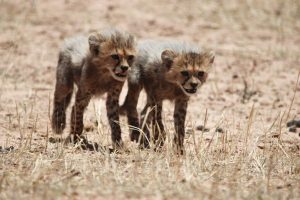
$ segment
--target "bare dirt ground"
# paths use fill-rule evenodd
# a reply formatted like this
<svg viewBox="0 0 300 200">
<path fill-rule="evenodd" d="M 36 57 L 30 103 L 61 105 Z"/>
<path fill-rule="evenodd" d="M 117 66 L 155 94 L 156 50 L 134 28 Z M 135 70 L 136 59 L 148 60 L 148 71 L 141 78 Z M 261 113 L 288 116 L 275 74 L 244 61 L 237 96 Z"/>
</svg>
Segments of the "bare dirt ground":
<svg viewBox="0 0 300 200">
<path fill-rule="evenodd" d="M 201 1 L 158 0 L 148 1 L 104 1 L 88 0 L 42 1 L 0 0 L 0 146 L 5 147 L 14 146 L 14 151 L 0 153 L 0 199 L 124 199 L 128 198 L 139 199 L 300 199 L 300 128 L 290 132 L 286 125 L 287 121 L 300 118 L 300 87 L 297 79 L 300 69 L 300 2 L 295 0 Z M 117 27 L 133 33 L 140 39 L 149 38 L 167 38 L 194 42 L 206 48 L 215 50 L 216 54 L 215 64 L 207 83 L 196 96 L 191 99 L 186 126 L 187 131 L 185 143 L 186 155 L 179 157 L 172 152 L 171 145 L 174 131 L 172 118 L 173 102 L 164 102 L 164 120 L 168 130 L 168 141 L 161 153 L 150 150 L 140 151 L 128 138 L 128 130 L 125 117 L 121 119 L 123 135 L 127 151 L 120 154 L 109 154 L 105 152 L 88 152 L 58 143 L 54 144 L 47 142 L 52 134 L 49 117 L 51 113 L 58 50 L 65 37 L 81 34 L 87 35 L 93 31 L 108 27 Z M 106 117 L 104 102 L 105 96 L 92 101 L 85 114 L 86 133 L 88 138 L 103 145 L 110 145 L 110 133 Z M 204 125 L 210 130 L 204 133 L 196 128 L 200 125 Z M 140 109 L 146 97 L 142 96 L 139 106 Z M 214 131 L 222 127 L 222 132 Z"/>
</svg>

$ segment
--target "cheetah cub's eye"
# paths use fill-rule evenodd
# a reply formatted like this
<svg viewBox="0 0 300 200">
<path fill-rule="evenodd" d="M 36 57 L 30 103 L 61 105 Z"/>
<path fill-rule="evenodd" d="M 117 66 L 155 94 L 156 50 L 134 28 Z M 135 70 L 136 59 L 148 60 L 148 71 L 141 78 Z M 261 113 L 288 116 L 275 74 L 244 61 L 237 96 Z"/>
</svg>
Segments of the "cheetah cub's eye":
<svg viewBox="0 0 300 200">
<path fill-rule="evenodd" d="M 203 71 L 199 71 L 197 75 L 199 76 L 197 77 L 201 77 L 200 78 L 204 76 L 205 72 Z"/>
<path fill-rule="evenodd" d="M 112 54 L 111 57 L 113 59 L 116 61 L 119 61 L 120 59 L 119 55 L 117 54 Z"/>
<path fill-rule="evenodd" d="M 128 55 L 127 58 L 128 61 L 130 62 L 134 60 L 134 56 L 132 55 Z"/>
<path fill-rule="evenodd" d="M 187 77 L 189 76 L 189 72 L 187 71 L 181 71 L 182 76 Z"/>
</svg>

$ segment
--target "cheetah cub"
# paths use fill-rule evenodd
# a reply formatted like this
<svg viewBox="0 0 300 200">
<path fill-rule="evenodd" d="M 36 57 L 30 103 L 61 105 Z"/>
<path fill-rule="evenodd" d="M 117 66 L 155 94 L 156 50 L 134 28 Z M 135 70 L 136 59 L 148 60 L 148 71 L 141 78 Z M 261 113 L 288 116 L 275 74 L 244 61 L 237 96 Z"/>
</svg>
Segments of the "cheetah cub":
<svg viewBox="0 0 300 200">
<path fill-rule="evenodd" d="M 59 54 L 59 58 L 56 77 L 56 85 L 54 95 L 54 106 L 52 118 L 52 128 L 56 134 L 61 134 L 66 125 L 66 110 L 70 102 L 72 96 L 74 83 L 77 85 L 78 89 L 72 110 L 71 117 L 71 124 L 70 137 L 74 143 L 78 142 L 85 138 L 81 136 L 83 129 L 83 117 L 85 108 L 87 107 L 92 96 L 99 95 L 107 93 L 106 105 L 107 115 L 111 129 L 111 136 L 114 148 L 122 146 L 121 131 L 120 127 L 118 123 L 119 119 L 119 96 L 122 88 L 135 57 L 136 51 L 135 47 L 136 45 L 134 37 L 130 34 L 116 30 L 108 30 L 103 32 L 98 32 L 91 34 L 88 38 L 84 37 L 77 37 L 66 40 L 64 45 Z"/>
<path fill-rule="evenodd" d="M 166 138 L 165 133 L 164 126 L 162 122 L 162 101 L 166 99 L 170 100 L 174 100 L 175 104 L 174 115 L 175 134 L 174 141 L 177 151 L 182 154 L 184 153 L 185 119 L 189 100 L 205 82 L 208 76 L 208 72 L 214 61 L 214 53 L 210 51 L 201 51 L 197 46 L 176 42 L 143 41 L 138 46 L 139 52 L 129 77 L 129 89 L 124 103 L 122 107 L 127 113 L 128 122 L 131 127 L 139 127 L 144 132 L 144 137 L 140 138 L 140 131 L 133 129 L 130 132 L 130 137 L 132 141 L 136 141 L 140 140 L 142 146 L 149 147 L 150 132 L 152 132 L 151 138 L 156 144 L 161 146 Z M 137 104 L 139 95 L 142 89 L 145 89 L 147 96 L 147 101 L 145 106 L 141 113 L 141 118 L 139 121 L 137 110 Z"/>
</svg>

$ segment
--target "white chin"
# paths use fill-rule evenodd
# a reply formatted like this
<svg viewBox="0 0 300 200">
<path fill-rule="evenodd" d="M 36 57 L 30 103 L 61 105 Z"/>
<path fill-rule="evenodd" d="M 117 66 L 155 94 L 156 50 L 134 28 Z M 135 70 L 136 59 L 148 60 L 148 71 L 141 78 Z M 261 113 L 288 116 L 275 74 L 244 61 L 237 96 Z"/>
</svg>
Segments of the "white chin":
<svg viewBox="0 0 300 200">
<path fill-rule="evenodd" d="M 120 77 L 116 75 L 112 72 L 111 73 L 112 77 L 116 80 L 121 82 L 125 82 L 127 78 L 128 77 Z"/>
<path fill-rule="evenodd" d="M 108 68 L 109 71 L 112 77 L 116 80 L 121 82 L 125 82 L 127 78 L 127 76 L 121 77 L 116 75 L 113 70 L 112 70 Z"/>
<path fill-rule="evenodd" d="M 198 92 L 192 93 L 190 93 L 186 91 L 184 87 L 180 84 L 179 85 L 180 87 L 186 96 L 191 96 L 196 94 Z"/>
</svg>

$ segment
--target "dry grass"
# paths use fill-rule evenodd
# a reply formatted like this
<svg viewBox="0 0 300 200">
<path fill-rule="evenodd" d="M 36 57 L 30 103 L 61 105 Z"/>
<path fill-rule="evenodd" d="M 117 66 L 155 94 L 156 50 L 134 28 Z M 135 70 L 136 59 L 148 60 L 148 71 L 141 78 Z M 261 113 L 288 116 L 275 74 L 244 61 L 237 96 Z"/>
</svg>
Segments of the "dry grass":
<svg viewBox="0 0 300 200">
<path fill-rule="evenodd" d="M 268 1 L 252 0 L 242 1 L 230 0 L 223 3 L 218 1 L 174 1 L 137 1 L 84 1 L 70 0 L 45 2 L 41 1 L 1 0 L 0 6 L 0 143 L 2 147 L 15 146 L 15 151 L 0 154 L 0 199 L 70 199 L 120 199 L 124 198 L 149 199 L 300 199 L 300 141 L 299 132 L 289 132 L 285 125 L 288 120 L 300 117 L 299 81 L 297 84 L 300 62 L 300 3 L 296 0 L 272 0 Z M 171 143 L 174 131 L 172 117 L 173 104 L 165 101 L 164 118 L 168 133 L 168 140 L 161 153 L 150 150 L 140 151 L 135 144 L 129 142 L 126 120 L 121 118 L 123 134 L 127 151 L 120 154 L 109 154 L 105 152 L 88 152 L 58 143 L 54 144 L 48 142 L 48 138 L 52 135 L 49 120 L 51 112 L 58 49 L 64 38 L 79 33 L 84 34 L 108 26 L 121 27 L 135 34 L 140 38 L 164 37 L 192 41 L 216 51 L 217 57 L 215 65 L 208 82 L 197 96 L 191 100 L 187 119 L 186 154 L 183 158 L 173 154 Z M 86 125 L 92 128 L 87 134 L 90 139 L 104 146 L 110 145 L 110 133 L 106 117 L 103 98 L 92 100 L 85 116 Z M 204 125 L 211 130 L 205 133 L 195 129 L 199 125 Z M 216 127 L 221 127 L 225 132 L 215 132 Z M 138 108 L 143 105 L 144 94 Z"/>
</svg>

